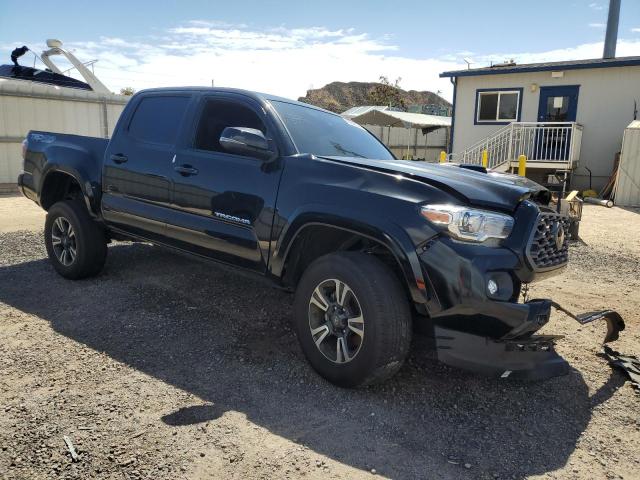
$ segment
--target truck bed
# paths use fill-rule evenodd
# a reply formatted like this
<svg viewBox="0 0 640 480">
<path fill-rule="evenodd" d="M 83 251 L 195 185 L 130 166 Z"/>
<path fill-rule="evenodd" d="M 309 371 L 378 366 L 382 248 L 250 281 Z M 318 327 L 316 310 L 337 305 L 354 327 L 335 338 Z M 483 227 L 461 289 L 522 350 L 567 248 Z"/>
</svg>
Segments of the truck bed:
<svg viewBox="0 0 640 480">
<path fill-rule="evenodd" d="M 26 140 L 30 151 L 39 153 L 41 155 L 31 155 L 24 161 L 23 172 L 20 176 L 18 183 L 25 196 L 41 204 L 40 194 L 45 180 L 50 170 L 68 173 L 78 180 L 79 184 L 84 186 L 88 180 L 94 187 L 100 185 L 102 159 L 106 150 L 109 140 L 104 138 L 75 135 L 41 131 L 30 131 Z"/>
</svg>

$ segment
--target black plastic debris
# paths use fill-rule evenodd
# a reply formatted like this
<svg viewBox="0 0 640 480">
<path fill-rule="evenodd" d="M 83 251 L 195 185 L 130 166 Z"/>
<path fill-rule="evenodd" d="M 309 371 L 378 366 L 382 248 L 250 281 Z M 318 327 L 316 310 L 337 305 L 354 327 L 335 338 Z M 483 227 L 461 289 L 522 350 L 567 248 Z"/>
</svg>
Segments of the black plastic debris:
<svg viewBox="0 0 640 480">
<path fill-rule="evenodd" d="M 603 356 L 609 361 L 610 365 L 623 371 L 629 378 L 633 386 L 639 394 L 640 392 L 640 359 L 635 356 L 625 355 L 620 353 L 605 345 L 603 349 Z"/>
<path fill-rule="evenodd" d="M 607 332 L 603 344 L 617 340 L 619 337 L 619 333 L 625 329 L 625 324 L 620 314 L 612 310 L 604 310 L 584 313 L 575 315 L 555 302 L 551 301 L 549 304 L 557 310 L 562 312 L 582 325 L 601 319 L 605 320 L 607 324 Z"/>
</svg>

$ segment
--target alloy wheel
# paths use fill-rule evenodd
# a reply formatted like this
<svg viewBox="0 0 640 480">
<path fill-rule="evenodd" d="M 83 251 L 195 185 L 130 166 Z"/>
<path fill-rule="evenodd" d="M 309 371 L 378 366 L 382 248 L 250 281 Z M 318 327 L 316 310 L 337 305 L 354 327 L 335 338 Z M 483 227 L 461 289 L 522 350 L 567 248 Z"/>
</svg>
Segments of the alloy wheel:
<svg viewBox="0 0 640 480">
<path fill-rule="evenodd" d="M 340 364 L 348 363 L 354 359 L 362 347 L 364 336 L 364 320 L 363 313 L 358 300 L 352 289 L 345 283 L 337 279 L 327 279 L 319 283 L 311 295 L 309 303 L 309 326 L 311 335 L 318 350 L 330 361 Z"/>
<path fill-rule="evenodd" d="M 65 266 L 69 266 L 73 264 L 77 256 L 77 246 L 75 233 L 71 224 L 66 218 L 61 216 L 56 218 L 51 227 L 51 240 L 54 254 L 59 262 Z"/>
</svg>

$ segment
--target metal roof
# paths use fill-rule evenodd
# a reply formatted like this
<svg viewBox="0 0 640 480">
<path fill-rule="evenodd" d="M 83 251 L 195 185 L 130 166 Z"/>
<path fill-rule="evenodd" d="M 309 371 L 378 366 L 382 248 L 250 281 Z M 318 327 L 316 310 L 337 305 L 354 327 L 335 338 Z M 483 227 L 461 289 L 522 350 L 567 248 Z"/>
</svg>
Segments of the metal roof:
<svg viewBox="0 0 640 480">
<path fill-rule="evenodd" d="M 444 72 L 440 74 L 440 77 L 456 77 L 518 73 L 544 71 L 603 68 L 631 66 L 636 66 L 640 65 L 640 56 L 631 56 L 629 57 L 605 58 L 574 60 L 570 61 L 550 62 L 523 64 L 513 64 L 501 66 L 494 66 L 479 68 Z"/>
<path fill-rule="evenodd" d="M 372 110 L 383 111 L 391 110 L 389 106 L 357 106 L 347 109 L 349 110 L 344 111 L 341 115 L 349 118 L 361 115 L 367 113 Z"/>
<path fill-rule="evenodd" d="M 434 127 L 438 128 L 451 126 L 451 117 L 440 116 L 406 112 L 402 112 L 387 110 L 382 111 L 377 109 L 377 107 L 372 107 L 364 113 L 356 116 L 349 116 L 350 120 L 362 125 L 396 126 L 407 128 L 430 128 Z"/>
<path fill-rule="evenodd" d="M 399 107 L 381 106 L 357 106 L 349 109 L 340 114 L 344 117 L 350 118 L 361 115 L 367 113 L 372 110 L 381 111 L 385 111 L 404 112 Z"/>
</svg>

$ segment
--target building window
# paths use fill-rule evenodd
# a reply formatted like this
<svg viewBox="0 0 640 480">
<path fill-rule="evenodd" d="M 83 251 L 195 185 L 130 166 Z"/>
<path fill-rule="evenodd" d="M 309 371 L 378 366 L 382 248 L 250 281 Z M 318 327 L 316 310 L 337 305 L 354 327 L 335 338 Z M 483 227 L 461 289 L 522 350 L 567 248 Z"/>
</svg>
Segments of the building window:
<svg viewBox="0 0 640 480">
<path fill-rule="evenodd" d="M 476 123 L 489 123 L 517 121 L 519 118 L 519 113 L 521 90 L 501 90 L 497 91 L 477 91 Z"/>
</svg>

